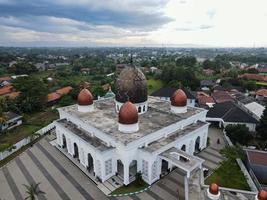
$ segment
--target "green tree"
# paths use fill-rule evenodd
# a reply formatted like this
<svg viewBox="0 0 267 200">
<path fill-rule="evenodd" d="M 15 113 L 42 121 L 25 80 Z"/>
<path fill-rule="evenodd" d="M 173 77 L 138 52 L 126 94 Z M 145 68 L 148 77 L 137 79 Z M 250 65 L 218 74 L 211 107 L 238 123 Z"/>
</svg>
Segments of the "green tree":
<svg viewBox="0 0 267 200">
<path fill-rule="evenodd" d="M 31 63 L 24 61 L 23 62 L 19 62 L 13 65 L 9 68 L 8 67 L 8 71 L 11 73 L 18 74 L 30 74 L 37 71 L 37 68 Z"/>
<path fill-rule="evenodd" d="M 6 121 L 6 117 L 4 116 L 4 112 L 6 109 L 6 98 L 4 97 L 0 97 L 0 124 L 4 123 Z"/>
<path fill-rule="evenodd" d="M 238 158 L 242 159 L 242 161 L 245 157 L 244 151 L 243 151 L 241 146 L 239 145 L 235 145 L 237 146 L 227 146 L 220 151 L 221 154 L 228 159 L 232 161 L 234 161 Z"/>
<path fill-rule="evenodd" d="M 73 104 L 74 101 L 71 95 L 65 95 L 63 96 L 62 96 L 59 102 L 59 105 L 62 106 L 67 106 Z"/>
<path fill-rule="evenodd" d="M 17 79 L 16 79 L 13 84 L 17 91 L 20 91 L 21 93 L 17 100 L 19 102 L 20 110 L 27 113 L 42 110 L 45 106 L 46 105 L 48 89 L 44 83 L 38 79 L 33 77 L 22 77 Z"/>
<path fill-rule="evenodd" d="M 266 106 L 262 116 L 261 117 L 260 122 L 256 129 L 258 134 L 263 140 L 267 140 L 267 106 Z"/>
<path fill-rule="evenodd" d="M 31 183 L 33 184 L 27 185 L 23 184 L 26 189 L 26 192 L 28 196 L 24 199 L 27 200 L 36 200 L 39 195 L 43 195 L 46 193 L 42 191 L 39 188 L 40 183 L 35 184 Z"/>
<path fill-rule="evenodd" d="M 249 131 L 249 130 L 245 125 L 241 124 L 238 124 L 234 125 L 227 125 L 225 129 L 227 135 L 231 140 L 234 144 L 238 143 L 242 145 L 247 145 L 249 140 L 253 137 L 252 136 Z"/>
</svg>

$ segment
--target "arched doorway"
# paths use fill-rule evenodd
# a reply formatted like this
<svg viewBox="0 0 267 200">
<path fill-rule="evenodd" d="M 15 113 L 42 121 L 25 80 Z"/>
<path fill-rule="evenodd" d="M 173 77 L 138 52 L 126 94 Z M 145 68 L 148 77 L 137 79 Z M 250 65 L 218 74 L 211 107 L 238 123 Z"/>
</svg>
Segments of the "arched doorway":
<svg viewBox="0 0 267 200">
<path fill-rule="evenodd" d="M 162 159 L 161 172 L 161 176 L 164 176 L 168 174 L 169 172 L 168 166 L 168 162 L 166 160 Z"/>
<path fill-rule="evenodd" d="M 121 160 L 117 160 L 117 174 L 123 181 L 124 177 L 124 166 Z"/>
<path fill-rule="evenodd" d="M 137 160 L 134 160 L 130 163 L 129 168 L 129 170 L 130 180 L 133 176 L 134 178 L 137 172 Z"/>
<path fill-rule="evenodd" d="M 184 144 L 181 148 L 182 151 L 186 152 L 186 145 Z"/>
<path fill-rule="evenodd" d="M 195 153 L 201 152 L 200 151 L 200 136 L 198 136 L 195 142 Z"/>
<path fill-rule="evenodd" d="M 88 153 L 88 167 L 87 168 L 90 173 L 94 171 L 94 164 L 93 159 L 90 153 Z"/>
<path fill-rule="evenodd" d="M 62 136 L 62 145 L 63 143 L 62 148 L 66 148 L 67 146 L 66 138 L 64 134 Z"/>
<path fill-rule="evenodd" d="M 78 158 L 79 161 L 79 152 L 78 147 L 76 143 L 74 143 L 74 158 Z"/>
</svg>

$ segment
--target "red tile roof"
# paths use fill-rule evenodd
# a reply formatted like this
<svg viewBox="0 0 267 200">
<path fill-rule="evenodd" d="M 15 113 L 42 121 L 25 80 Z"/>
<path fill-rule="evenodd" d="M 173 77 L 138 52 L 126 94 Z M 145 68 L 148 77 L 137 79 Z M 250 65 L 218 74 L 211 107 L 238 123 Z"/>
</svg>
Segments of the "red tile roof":
<svg viewBox="0 0 267 200">
<path fill-rule="evenodd" d="M 47 96 L 47 102 L 51 102 L 57 100 L 61 98 L 61 95 L 56 92 L 51 92 L 53 93 L 49 93 Z"/>
<path fill-rule="evenodd" d="M 66 86 L 68 87 L 64 87 L 60 89 L 59 89 L 55 91 L 61 95 L 66 94 L 68 94 L 73 88 L 71 86 Z"/>
<path fill-rule="evenodd" d="M 224 102 L 231 101 L 233 102 L 234 100 L 228 92 L 224 91 L 219 91 L 217 90 L 213 92 L 211 96 L 212 96 L 216 103 L 220 103 Z"/>
<path fill-rule="evenodd" d="M 262 165 L 267 166 L 267 152 L 263 151 L 253 150 L 249 150 L 245 151 L 247 152 L 248 159 L 251 164 L 258 165 Z"/>
<path fill-rule="evenodd" d="M 199 104 L 202 105 L 207 105 L 207 103 L 215 103 L 213 98 L 207 94 L 203 92 L 197 92 L 197 99 Z"/>
<path fill-rule="evenodd" d="M 4 76 L 6 77 L 0 77 L 0 81 L 11 81 L 13 79 L 9 76 Z"/>
<path fill-rule="evenodd" d="M 13 90 L 13 86 L 6 86 L 2 88 L 0 88 L 0 96 L 8 94 L 12 92 Z"/>
<path fill-rule="evenodd" d="M 267 73 L 267 68 L 258 68 L 258 72 L 263 73 Z"/>
<path fill-rule="evenodd" d="M 257 90 L 255 94 L 259 96 L 267 97 L 267 89 L 261 89 Z"/>
<path fill-rule="evenodd" d="M 60 99 L 62 95 L 67 94 L 73 89 L 71 86 L 66 86 L 68 87 L 64 87 L 60 89 L 56 90 L 56 92 L 49 93 L 47 96 L 47 102 L 51 102 L 57 100 L 59 100 Z"/>
</svg>

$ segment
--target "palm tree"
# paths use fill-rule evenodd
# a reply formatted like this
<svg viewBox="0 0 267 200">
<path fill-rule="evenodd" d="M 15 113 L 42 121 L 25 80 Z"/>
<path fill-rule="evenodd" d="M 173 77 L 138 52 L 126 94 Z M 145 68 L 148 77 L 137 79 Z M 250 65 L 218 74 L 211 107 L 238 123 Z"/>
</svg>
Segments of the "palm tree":
<svg viewBox="0 0 267 200">
<path fill-rule="evenodd" d="M 38 195 L 43 195 L 46 193 L 44 192 L 39 189 L 39 185 L 40 183 L 35 184 L 33 183 L 29 185 L 22 184 L 26 187 L 26 190 L 27 188 L 26 193 L 29 195 L 24 199 L 27 200 L 36 200 L 36 197 L 40 196 Z"/>
</svg>

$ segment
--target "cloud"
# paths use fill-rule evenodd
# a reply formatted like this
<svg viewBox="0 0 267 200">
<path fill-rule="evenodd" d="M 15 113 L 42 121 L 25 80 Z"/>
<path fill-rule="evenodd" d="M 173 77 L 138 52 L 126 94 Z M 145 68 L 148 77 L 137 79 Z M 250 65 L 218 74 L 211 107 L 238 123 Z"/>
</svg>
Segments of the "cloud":
<svg viewBox="0 0 267 200">
<path fill-rule="evenodd" d="M 4 4 L 0 6 L 0 15 L 3 17 L 11 16 L 18 17 L 25 17 L 25 15 L 33 19 L 37 16 L 51 16 L 59 18 L 66 18 L 97 25 L 110 25 L 119 27 L 123 27 L 140 30 L 141 29 L 147 31 L 154 30 L 173 20 L 168 17 L 162 12 L 162 8 L 168 2 L 165 0 L 156 0 L 153 4 L 148 0 L 134 1 L 130 0 L 126 1 L 111 0 L 107 1 L 101 0 L 96 1 L 88 0 L 56 0 L 58 1 L 50 0 L 39 0 L 38 3 L 33 0 L 26 0 L 22 1 L 16 0 L 14 4 Z"/>
</svg>

